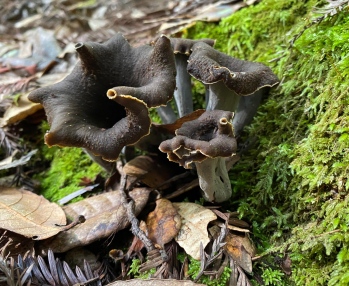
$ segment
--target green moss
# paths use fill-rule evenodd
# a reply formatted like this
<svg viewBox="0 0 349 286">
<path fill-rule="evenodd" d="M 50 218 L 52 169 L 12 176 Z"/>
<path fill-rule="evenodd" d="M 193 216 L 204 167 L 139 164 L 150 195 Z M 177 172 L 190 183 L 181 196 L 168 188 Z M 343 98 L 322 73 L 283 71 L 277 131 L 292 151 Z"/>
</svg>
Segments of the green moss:
<svg viewBox="0 0 349 286">
<path fill-rule="evenodd" d="M 62 148 L 54 147 L 49 149 L 49 154 L 46 153 L 46 157 L 52 157 L 51 166 L 49 170 L 39 175 L 39 178 L 42 184 L 42 189 L 41 194 L 51 201 L 56 201 L 69 194 L 82 188 L 80 184 L 83 178 L 88 178 L 92 180 L 96 177 L 96 175 L 101 173 L 102 169 L 99 165 L 95 163 L 85 154 L 81 148 Z"/>
<path fill-rule="evenodd" d="M 41 182 L 41 194 L 48 199 L 52 201 L 57 201 L 69 194 L 82 188 L 80 184 L 83 178 L 87 178 L 92 180 L 99 174 L 105 171 L 97 164 L 92 161 L 86 153 L 85 154 L 81 148 L 64 148 L 54 147 L 50 148 L 43 144 L 39 149 L 38 157 L 41 157 L 41 162 L 39 163 L 43 166 L 47 162 L 49 162 L 50 166 L 47 170 L 34 177 Z M 43 122 L 41 126 L 41 131 L 43 135 L 49 128 L 48 122 Z"/>
<path fill-rule="evenodd" d="M 215 279 L 207 275 L 202 275 L 198 282 L 206 285 L 213 286 L 224 286 L 228 283 L 230 276 L 232 270 L 228 267 L 225 267 L 222 274 L 221 275 L 218 279 Z M 188 274 L 192 279 L 196 278 L 200 271 L 200 267 L 201 263 L 191 257 L 189 257 L 189 267 Z"/>
<path fill-rule="evenodd" d="M 142 263 L 140 260 L 141 259 L 132 259 L 132 263 L 131 263 L 129 272 L 127 274 L 133 277 L 133 278 L 144 279 L 150 279 L 151 277 L 151 275 L 155 274 L 156 270 L 156 268 L 152 268 L 149 270 L 141 273 L 140 274 L 139 269 Z"/>
<path fill-rule="evenodd" d="M 265 0 L 258 4 L 241 10 L 217 24 L 198 23 L 195 27 L 186 31 L 185 36 L 195 38 L 217 38 L 216 48 L 238 58 L 262 62 L 270 66 L 282 81 L 281 85 L 273 90 L 267 101 L 259 108 L 258 113 L 250 127 L 245 132 L 243 139 L 248 148 L 239 162 L 230 173 L 234 194 L 229 207 L 240 211 L 240 215 L 252 223 L 256 240 L 261 240 L 259 250 L 269 252 L 288 249 L 291 253 L 293 268 L 292 275 L 287 283 L 299 285 L 348 285 L 348 274 L 349 264 L 347 227 L 349 220 L 348 208 L 349 124 L 348 90 L 349 74 L 349 14 L 347 9 L 312 26 L 301 33 L 314 17 L 313 7 L 320 5 L 322 1 Z M 291 39 L 295 44 L 290 47 Z"/>
<path fill-rule="evenodd" d="M 284 286 L 285 284 L 283 280 L 283 278 L 285 275 L 284 273 L 279 270 L 274 270 L 270 268 L 266 268 L 262 275 L 263 280 L 266 286 L 267 285 Z"/>
</svg>

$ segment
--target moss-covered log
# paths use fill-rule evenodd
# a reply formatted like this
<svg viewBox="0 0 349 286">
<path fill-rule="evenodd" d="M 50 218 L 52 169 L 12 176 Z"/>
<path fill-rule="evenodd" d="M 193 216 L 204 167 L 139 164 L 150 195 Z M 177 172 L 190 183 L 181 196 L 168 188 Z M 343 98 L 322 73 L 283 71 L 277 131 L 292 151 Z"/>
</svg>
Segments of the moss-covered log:
<svg viewBox="0 0 349 286">
<path fill-rule="evenodd" d="M 233 56 L 252 61 L 259 61 L 270 66 L 282 81 L 281 85 L 271 95 L 260 108 L 252 124 L 246 131 L 243 139 L 249 148 L 240 161 L 230 172 L 234 195 L 231 205 L 237 207 L 244 218 L 253 221 L 255 240 L 260 242 L 260 252 L 289 251 L 292 261 L 292 275 L 288 279 L 281 271 L 279 276 L 284 278 L 284 282 L 277 282 L 280 278 L 270 279 L 270 285 L 349 285 L 349 237 L 348 232 L 349 214 L 348 197 L 349 180 L 349 95 L 349 15 L 348 6 L 332 15 L 323 16 L 315 13 L 313 8 L 322 6 L 325 1 L 263 0 L 259 4 L 241 10 L 217 24 L 198 23 L 192 28 L 186 31 L 185 36 L 192 38 L 217 38 L 216 48 Z M 268 278 L 268 266 L 261 257 L 258 267 L 264 269 L 263 277 Z"/>
</svg>

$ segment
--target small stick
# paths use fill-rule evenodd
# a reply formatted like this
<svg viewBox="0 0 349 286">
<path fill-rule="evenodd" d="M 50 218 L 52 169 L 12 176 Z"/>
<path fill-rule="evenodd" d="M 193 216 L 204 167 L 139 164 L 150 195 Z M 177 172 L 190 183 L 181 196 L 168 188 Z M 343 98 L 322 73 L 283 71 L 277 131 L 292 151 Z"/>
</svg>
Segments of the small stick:
<svg viewBox="0 0 349 286">
<path fill-rule="evenodd" d="M 176 197 L 188 191 L 189 191 L 194 188 L 199 186 L 199 180 L 197 179 L 194 180 L 184 185 L 174 192 L 165 196 L 164 197 L 164 198 L 169 199 L 175 198 Z"/>
<path fill-rule="evenodd" d="M 187 172 L 174 176 L 171 178 L 167 180 L 159 185 L 155 187 L 155 189 L 159 189 L 163 187 L 164 186 L 181 179 L 188 177 L 191 174 L 188 172 Z"/>
<path fill-rule="evenodd" d="M 79 215 L 78 217 L 74 219 L 75 220 L 70 223 L 71 224 L 65 225 L 60 225 L 56 224 L 56 226 L 58 226 L 62 227 L 61 230 L 62 231 L 66 231 L 74 227 L 79 224 L 84 223 L 86 220 L 84 216 L 83 215 Z"/>
<path fill-rule="evenodd" d="M 123 174 L 122 174 L 120 182 L 120 189 L 119 189 L 122 196 L 122 204 L 126 207 L 127 213 L 128 218 L 131 224 L 131 232 L 141 240 L 146 248 L 148 252 L 155 249 L 155 248 L 152 242 L 140 228 L 139 226 L 139 222 L 134 213 L 134 202 L 132 198 L 128 197 L 127 198 L 126 191 L 127 175 Z"/>
</svg>

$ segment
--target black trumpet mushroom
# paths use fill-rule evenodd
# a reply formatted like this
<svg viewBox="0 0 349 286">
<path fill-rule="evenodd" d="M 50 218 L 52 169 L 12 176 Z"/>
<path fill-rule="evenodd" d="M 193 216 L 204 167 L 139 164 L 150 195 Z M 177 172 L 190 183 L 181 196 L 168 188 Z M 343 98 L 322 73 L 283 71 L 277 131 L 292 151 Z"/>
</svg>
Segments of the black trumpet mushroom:
<svg viewBox="0 0 349 286">
<path fill-rule="evenodd" d="M 215 202 L 222 202 L 227 200 L 233 195 L 226 165 L 226 158 L 234 157 L 237 147 L 236 141 L 233 134 L 233 128 L 231 122 L 233 113 L 229 111 L 215 110 L 204 112 L 200 117 L 194 120 L 183 123 L 181 127 L 175 131 L 176 137 L 162 142 L 159 147 L 160 151 L 167 153 L 168 159 L 179 164 L 188 169 L 193 167 L 192 164 L 195 164 L 199 180 L 200 188 L 202 189 L 204 198 L 208 201 Z"/>
<path fill-rule="evenodd" d="M 147 45 L 133 48 L 121 34 L 118 34 L 103 44 L 92 42 L 78 43 L 75 47 L 80 59 L 71 73 L 60 82 L 50 86 L 40 88 L 30 93 L 29 99 L 34 102 L 41 103 L 45 110 L 50 127 L 45 136 L 45 143 L 49 146 L 55 145 L 85 148 L 89 154 L 100 156 L 107 161 L 116 161 L 123 146 L 134 144 L 149 133 L 151 122 L 149 115 L 148 108 L 164 105 L 173 97 L 176 76 L 174 58 L 169 38 L 162 36 L 157 40 L 153 46 Z"/>
<path fill-rule="evenodd" d="M 191 54 L 188 60 L 188 65 L 187 69 L 190 75 L 197 79 L 206 85 L 209 89 L 208 96 L 207 110 L 226 110 L 236 112 L 233 122 L 235 135 L 239 134 L 245 125 L 249 123 L 256 112 L 262 97 L 268 90 L 271 87 L 275 86 L 279 81 L 277 77 L 270 68 L 260 63 L 241 60 L 227 55 L 214 49 L 209 45 L 203 42 L 199 42 L 193 45 Z"/>
</svg>

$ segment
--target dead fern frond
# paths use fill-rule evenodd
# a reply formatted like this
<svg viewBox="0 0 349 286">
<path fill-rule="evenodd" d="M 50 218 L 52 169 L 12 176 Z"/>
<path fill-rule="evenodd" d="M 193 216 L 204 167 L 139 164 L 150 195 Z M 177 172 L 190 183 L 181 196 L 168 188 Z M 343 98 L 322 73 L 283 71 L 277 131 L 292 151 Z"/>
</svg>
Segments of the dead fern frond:
<svg viewBox="0 0 349 286">
<path fill-rule="evenodd" d="M 72 270 L 66 262 L 54 257 L 53 251 L 49 250 L 48 253 L 47 261 L 39 255 L 36 258 L 28 254 L 23 257 L 19 254 L 16 262 L 13 257 L 8 258 L 3 256 L 0 252 L 0 284 L 5 283 L 10 286 L 38 285 L 57 286 L 71 286 L 75 285 L 98 286 L 102 285 L 101 275 L 97 271 L 93 271 L 88 263 L 84 260 L 84 268 L 83 270 L 76 266 L 75 271 Z"/>
<path fill-rule="evenodd" d="M 4 150 L 4 154 L 6 158 L 7 157 L 13 154 L 15 150 L 17 150 L 20 148 L 17 142 L 21 139 L 16 137 L 7 131 L 6 131 L 2 128 L 0 128 L 0 148 Z"/>
<path fill-rule="evenodd" d="M 294 35 L 293 36 L 289 41 L 289 45 L 286 50 L 282 53 L 282 55 L 277 57 L 277 58 L 270 60 L 270 62 L 276 61 L 282 58 L 287 54 L 286 52 L 292 48 L 297 40 L 298 39 L 302 36 L 305 31 L 315 25 L 320 23 L 327 18 L 332 17 L 337 14 L 341 11 L 345 9 L 348 9 L 349 5 L 349 0 L 327 0 L 327 4 L 325 6 L 321 7 L 314 7 L 313 10 L 314 14 L 318 14 L 321 16 L 314 17 L 309 20 L 299 32 Z"/>
<path fill-rule="evenodd" d="M 200 249 L 200 262 L 201 260 L 200 270 L 198 274 L 194 280 L 194 282 L 197 282 L 203 274 L 208 274 L 207 272 L 210 266 L 214 263 L 222 263 L 223 246 L 226 244 L 225 239 L 228 232 L 226 225 L 223 225 L 223 226 L 219 235 L 213 242 L 212 248 L 210 253 L 209 254 L 205 253 L 202 243 L 201 242 Z M 219 274 L 215 270 L 215 274 Z"/>
<path fill-rule="evenodd" d="M 323 7 L 317 8 L 319 7 L 315 7 L 314 10 L 315 13 L 323 14 L 325 18 L 329 16 L 333 16 L 347 7 L 348 7 L 349 3 L 349 1 L 347 0 L 327 0 L 327 4 Z"/>
</svg>

